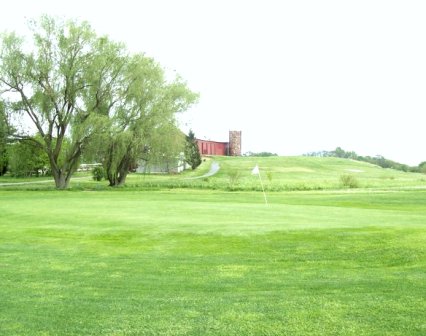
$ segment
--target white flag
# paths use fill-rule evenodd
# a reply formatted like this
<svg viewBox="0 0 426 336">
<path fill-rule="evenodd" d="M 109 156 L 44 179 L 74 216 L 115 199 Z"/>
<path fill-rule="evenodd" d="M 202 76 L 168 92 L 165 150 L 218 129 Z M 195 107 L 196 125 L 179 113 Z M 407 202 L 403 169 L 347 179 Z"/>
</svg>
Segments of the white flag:
<svg viewBox="0 0 426 336">
<path fill-rule="evenodd" d="M 258 165 L 257 165 L 253 168 L 252 173 L 252 175 L 258 175 L 260 174 Z"/>
</svg>

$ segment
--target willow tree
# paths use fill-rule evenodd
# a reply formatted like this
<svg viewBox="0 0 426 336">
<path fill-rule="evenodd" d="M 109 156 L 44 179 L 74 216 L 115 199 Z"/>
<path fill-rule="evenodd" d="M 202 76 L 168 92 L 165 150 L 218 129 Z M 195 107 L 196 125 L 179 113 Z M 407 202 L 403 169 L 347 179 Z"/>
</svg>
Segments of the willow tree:
<svg viewBox="0 0 426 336">
<path fill-rule="evenodd" d="M 123 46 L 111 42 L 106 38 L 97 36 L 88 24 L 71 21 L 63 22 L 44 16 L 37 22 L 31 22 L 32 40 L 25 45 L 24 40 L 13 33 L 2 34 L 0 53 L 0 92 L 5 93 L 13 111 L 26 117 L 38 134 L 36 144 L 46 152 L 57 188 L 62 189 L 67 188 L 71 177 L 77 168 L 82 151 L 90 142 L 94 135 L 99 133 L 105 127 L 109 112 L 115 102 L 106 99 L 119 89 L 119 79 L 127 59 Z M 26 137 L 25 133 L 21 135 L 22 139 Z"/>
<path fill-rule="evenodd" d="M 167 149 L 175 146 L 178 140 L 182 146 L 184 138 L 179 136 L 179 131 L 176 124 L 176 114 L 184 111 L 197 100 L 198 95 L 190 91 L 181 79 L 177 78 L 170 82 L 166 81 L 163 69 L 152 59 L 139 54 L 130 58 L 123 71 L 121 90 L 117 91 L 115 96 L 111 95 L 109 100 L 115 102 L 114 107 L 109 110 L 109 127 L 102 137 L 103 149 L 102 160 L 110 186 L 119 186 L 124 184 L 130 168 L 135 166 L 139 160 L 148 154 L 150 156 L 170 153 Z"/>
</svg>

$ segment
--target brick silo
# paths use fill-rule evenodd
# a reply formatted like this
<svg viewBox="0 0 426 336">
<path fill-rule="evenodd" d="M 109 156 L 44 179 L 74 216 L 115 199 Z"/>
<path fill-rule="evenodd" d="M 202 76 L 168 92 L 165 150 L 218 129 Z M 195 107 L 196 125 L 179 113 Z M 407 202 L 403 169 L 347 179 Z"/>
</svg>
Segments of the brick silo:
<svg viewBox="0 0 426 336">
<path fill-rule="evenodd" d="M 241 131 L 229 131 L 229 156 L 241 156 Z"/>
</svg>

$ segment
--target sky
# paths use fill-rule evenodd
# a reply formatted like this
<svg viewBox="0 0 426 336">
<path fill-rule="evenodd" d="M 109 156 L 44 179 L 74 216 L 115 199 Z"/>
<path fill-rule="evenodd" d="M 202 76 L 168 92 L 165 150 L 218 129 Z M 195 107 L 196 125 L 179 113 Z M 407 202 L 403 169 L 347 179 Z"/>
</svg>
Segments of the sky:
<svg viewBox="0 0 426 336">
<path fill-rule="evenodd" d="M 131 52 L 142 52 L 158 61 L 169 74 L 177 73 L 187 81 L 189 87 L 200 94 L 199 103 L 180 117 L 182 130 L 187 131 L 190 127 L 198 138 L 227 142 L 229 130 L 242 130 L 242 152 L 259 152 L 266 151 L 284 155 L 300 155 L 312 151 L 332 150 L 338 147 L 364 155 L 381 155 L 389 159 L 412 165 L 426 161 L 424 122 L 426 113 L 426 1 L 362 0 L 353 1 L 339 0 L 293 0 L 138 0 L 102 1 L 23 0 L 3 3 L 0 15 L 0 29 L 25 34 L 28 19 L 37 18 L 42 14 L 88 21 L 97 33 L 125 43 Z"/>
</svg>

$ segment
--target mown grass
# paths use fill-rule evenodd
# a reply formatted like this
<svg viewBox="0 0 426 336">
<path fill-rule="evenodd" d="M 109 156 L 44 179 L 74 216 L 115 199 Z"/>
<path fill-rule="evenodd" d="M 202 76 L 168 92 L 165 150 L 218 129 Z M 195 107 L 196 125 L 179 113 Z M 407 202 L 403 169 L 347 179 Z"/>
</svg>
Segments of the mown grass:
<svg viewBox="0 0 426 336">
<path fill-rule="evenodd" d="M 203 190 L 139 191 L 134 188 L 104 191 L 0 191 L 0 335 L 425 335 L 424 312 L 426 308 L 426 190 L 376 191 L 366 190 L 269 193 L 269 206 L 264 205 L 262 194 L 257 192 L 227 192 Z"/>
</svg>

